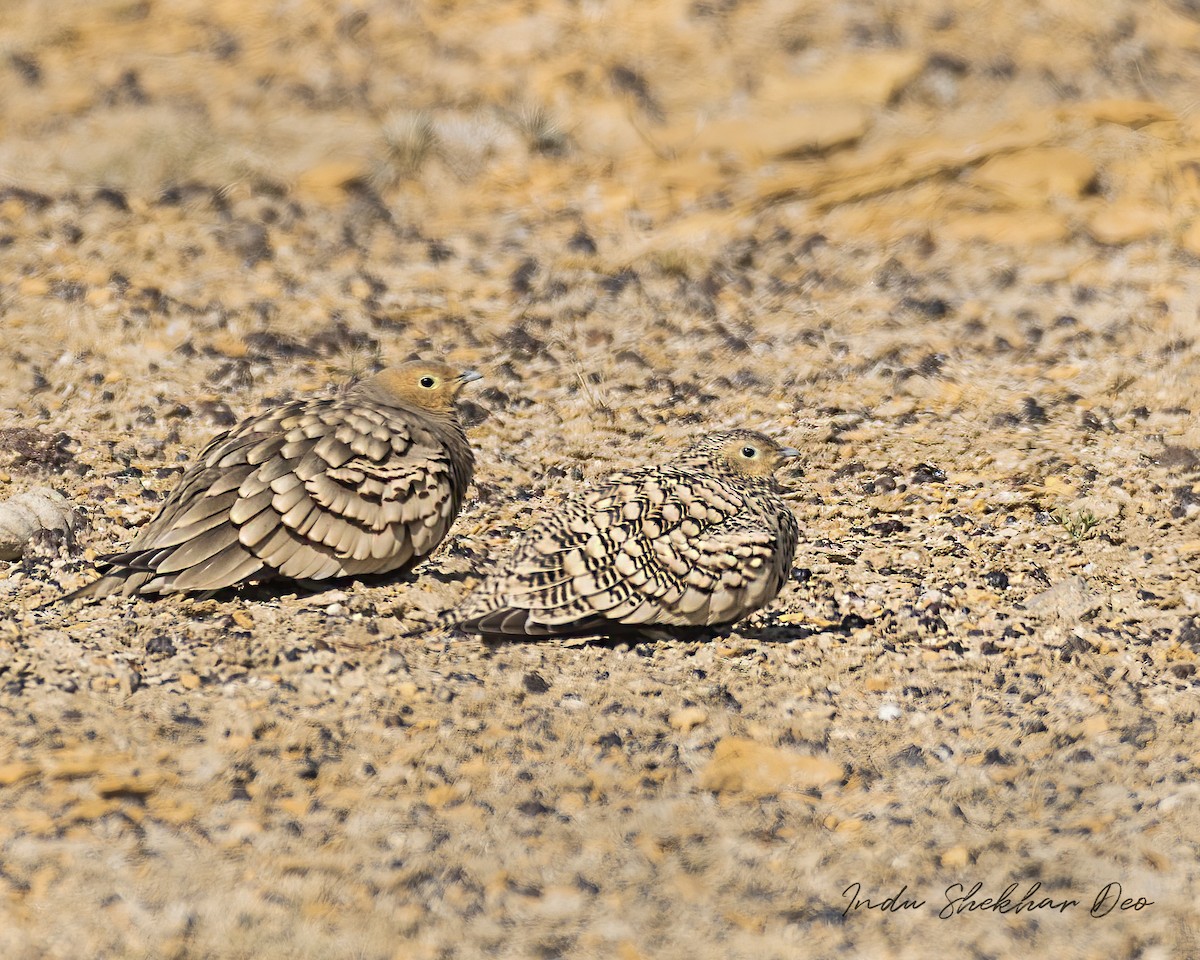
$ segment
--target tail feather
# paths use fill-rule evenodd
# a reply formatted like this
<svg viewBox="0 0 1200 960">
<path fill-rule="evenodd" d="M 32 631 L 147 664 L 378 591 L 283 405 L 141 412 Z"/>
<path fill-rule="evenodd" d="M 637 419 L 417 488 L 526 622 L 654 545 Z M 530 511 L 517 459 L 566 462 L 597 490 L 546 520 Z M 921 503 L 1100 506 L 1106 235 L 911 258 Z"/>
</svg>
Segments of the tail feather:
<svg viewBox="0 0 1200 960">
<path fill-rule="evenodd" d="M 98 599 L 115 594 L 130 596 L 138 592 L 145 583 L 154 577 L 154 571 L 135 570 L 120 568 L 105 574 L 75 590 L 42 603 L 35 608 L 39 610 L 61 603 L 84 599 Z"/>
<path fill-rule="evenodd" d="M 510 637 L 521 637 L 530 635 L 529 611 L 516 609 L 503 605 L 489 611 L 464 618 L 454 617 L 454 626 L 461 631 L 478 634 L 482 636 Z"/>
<path fill-rule="evenodd" d="M 554 624 L 541 623 L 534 619 L 534 611 L 513 606 L 500 596 L 484 596 L 469 600 L 463 605 L 446 614 L 447 625 L 466 633 L 473 633 L 489 639 L 572 637 L 604 635 L 620 629 L 620 625 L 599 614 L 564 623 Z"/>
</svg>

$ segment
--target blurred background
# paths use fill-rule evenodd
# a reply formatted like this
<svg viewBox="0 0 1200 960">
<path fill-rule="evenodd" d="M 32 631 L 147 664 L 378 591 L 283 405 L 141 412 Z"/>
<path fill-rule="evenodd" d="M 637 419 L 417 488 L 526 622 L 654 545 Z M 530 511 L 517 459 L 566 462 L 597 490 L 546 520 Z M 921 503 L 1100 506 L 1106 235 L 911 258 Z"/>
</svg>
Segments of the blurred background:
<svg viewBox="0 0 1200 960">
<path fill-rule="evenodd" d="M 303 334 L 290 356 L 379 344 L 379 329 L 407 329 L 412 343 L 446 351 L 471 345 L 438 332 L 450 319 L 492 342 L 533 303 L 580 291 L 563 309 L 577 318 L 608 302 L 645 310 L 648 287 L 630 281 L 665 278 L 664 294 L 732 323 L 749 320 L 748 301 L 794 312 L 797 324 L 834 294 L 837 312 L 878 310 L 870 297 L 853 308 L 792 256 L 808 239 L 860 245 L 877 267 L 913 243 L 1005 271 L 1019 257 L 1029 281 L 1110 287 L 1114 269 L 1160 285 L 1151 302 L 1177 304 L 1191 327 L 1197 296 L 1163 272 L 1163 263 L 1200 257 L 1200 129 L 1195 113 L 1200 25 L 1190 2 L 1075 2 L 668 0 L 661 2 L 209 2 L 205 0 L 9 0 L 0 6 L 0 318 L 36 386 L 62 352 L 111 354 L 130 371 L 179 349 L 276 358 L 290 347 L 263 334 Z M 749 246 L 767 243 L 791 257 L 766 291 L 745 275 Z M 555 309 L 554 333 L 574 350 L 573 362 L 591 362 Z M 967 323 L 988 323 L 988 308 L 957 297 Z"/>
<path fill-rule="evenodd" d="M 232 311 L 279 293 L 282 279 L 335 256 L 368 257 L 383 233 L 429 241 L 424 272 L 405 266 L 412 306 L 421 306 L 416 287 L 479 309 L 504 297 L 513 270 L 530 255 L 540 264 L 595 254 L 610 273 L 636 262 L 685 272 L 703 268 L 701 258 L 770 217 L 796 231 L 887 242 L 927 232 L 939 240 L 988 242 L 1026 251 L 1081 235 L 1115 247 L 1152 237 L 1187 255 L 1199 255 L 1196 100 L 1200 27 L 1190 2 L 919 0 L 734 0 L 450 2 L 306 2 L 302 0 L 7 0 L 0 8 L 0 221 L 8 228 L 44 199 L 75 193 L 101 220 L 34 258 L 7 248 L 6 296 L 38 297 L 45 284 L 68 283 L 98 310 L 110 280 L 106 244 L 132 248 L 120 272 L 132 286 L 152 283 L 171 295 L 215 295 Z M 351 210 L 320 231 L 320 254 L 307 255 L 287 239 L 293 220 L 315 210 Z M 196 227 L 187 268 L 156 257 L 182 220 Z M 351 311 L 371 295 L 359 285 L 321 293 Z"/>
</svg>

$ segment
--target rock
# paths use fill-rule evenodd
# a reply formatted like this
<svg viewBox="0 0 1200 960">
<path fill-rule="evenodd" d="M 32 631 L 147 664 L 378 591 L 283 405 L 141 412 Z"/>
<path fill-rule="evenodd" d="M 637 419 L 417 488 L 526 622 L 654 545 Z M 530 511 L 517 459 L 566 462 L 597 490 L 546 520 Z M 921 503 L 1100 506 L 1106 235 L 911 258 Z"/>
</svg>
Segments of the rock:
<svg viewBox="0 0 1200 960">
<path fill-rule="evenodd" d="M 1109 725 L 1105 716 L 1098 714 L 1087 718 L 1080 725 L 1080 730 L 1085 737 L 1094 737 L 1109 730 Z"/>
<path fill-rule="evenodd" d="M 364 178 L 368 172 L 366 166 L 360 160 L 333 160 L 310 168 L 297 177 L 295 185 L 296 192 L 317 202 L 333 205 L 345 199 L 345 187 L 353 181 Z"/>
<path fill-rule="evenodd" d="M 917 76 L 924 64 L 924 56 L 912 51 L 875 51 L 834 57 L 822 64 L 820 68 L 803 77 L 768 77 L 760 94 L 761 100 L 785 102 L 789 104 L 852 101 L 875 105 L 885 104 Z"/>
<path fill-rule="evenodd" d="M 759 116 L 715 121 L 704 128 L 691 144 L 692 150 L 735 153 L 747 159 L 784 158 L 823 152 L 859 139 L 866 134 L 870 126 L 870 117 L 866 110 L 854 105 L 839 104 L 832 106 L 821 106 L 783 116 L 766 118 Z"/>
<path fill-rule="evenodd" d="M 95 788 L 99 795 L 106 798 L 123 796 L 142 797 L 150 794 L 158 787 L 162 780 L 160 775 L 153 773 L 143 775 L 131 774 L 113 774 L 105 776 L 96 781 Z"/>
<path fill-rule="evenodd" d="M 717 743 L 711 759 L 699 776 L 701 788 L 721 793 L 741 793 L 753 796 L 762 796 L 790 789 L 795 790 L 823 786 L 841 781 L 844 771 L 842 765 L 826 758 L 798 753 L 737 737 L 726 737 Z"/>
<path fill-rule="evenodd" d="M 39 769 L 35 764 L 20 762 L 10 762 L 0 766 L 0 787 L 12 785 L 37 774 Z"/>
<path fill-rule="evenodd" d="M 1084 577 L 1073 576 L 1054 585 L 1028 599 L 1025 604 L 1029 612 L 1050 617 L 1056 617 L 1066 620 L 1076 620 L 1100 606 L 1100 599 L 1088 589 Z"/>
<path fill-rule="evenodd" d="M 1150 101 L 1110 99 L 1112 100 L 1095 101 L 1084 105 L 1082 109 L 1097 121 L 1113 123 L 1136 128 L 1153 122 L 1174 119 L 1176 114 L 1166 106 Z"/>
<path fill-rule="evenodd" d="M 947 222 L 946 229 L 948 237 L 966 240 L 976 239 L 1007 246 L 1023 246 L 1059 242 L 1070 234 L 1070 226 L 1063 215 L 1044 211 L 1023 211 L 1018 212 L 996 211 L 974 214 L 962 214 Z"/>
<path fill-rule="evenodd" d="M 15 560 L 21 557 L 33 536 L 40 531 L 56 531 L 66 534 L 73 534 L 80 522 L 80 515 L 62 494 L 50 487 L 40 487 L 18 495 L 0 503 L 0 560 Z"/>
<path fill-rule="evenodd" d="M 695 706 L 689 706 L 676 711 L 670 715 L 669 720 L 671 727 L 683 733 L 688 733 L 695 727 L 705 723 L 708 718 L 708 713 L 702 708 Z"/>
<path fill-rule="evenodd" d="M 1144 239 L 1161 232 L 1168 226 L 1168 212 L 1159 204 L 1125 198 L 1110 204 L 1106 204 L 1095 211 L 1088 221 L 1088 230 L 1097 242 L 1108 245 L 1121 245 Z"/>
<path fill-rule="evenodd" d="M 971 179 L 982 186 L 999 191 L 1022 206 L 1039 207 L 1052 197 L 1079 197 L 1096 178 L 1096 167 L 1091 159 L 1079 151 L 1061 147 L 1034 147 L 1011 154 L 994 156 L 983 164 L 971 175 Z"/>
</svg>

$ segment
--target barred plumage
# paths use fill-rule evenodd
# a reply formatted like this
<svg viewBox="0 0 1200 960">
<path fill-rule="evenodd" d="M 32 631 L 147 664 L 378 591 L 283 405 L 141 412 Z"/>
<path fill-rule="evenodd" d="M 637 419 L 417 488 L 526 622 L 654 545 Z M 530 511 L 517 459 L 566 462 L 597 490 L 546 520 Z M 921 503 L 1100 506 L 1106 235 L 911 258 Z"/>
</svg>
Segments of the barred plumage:
<svg viewBox="0 0 1200 960">
<path fill-rule="evenodd" d="M 340 577 L 388 573 L 406 568 L 431 553 L 444 538 L 459 511 L 472 476 L 474 457 L 453 406 L 462 385 L 479 377 L 437 362 L 413 361 L 358 382 L 338 396 L 293 401 L 249 419 L 213 440 L 126 550 L 101 560 L 102 577 L 62 599 L 191 591 L 209 592 L 251 581 L 282 579 L 311 583 Z"/>
<path fill-rule="evenodd" d="M 797 523 L 773 475 L 783 460 L 798 453 L 755 431 L 739 430 L 706 436 L 673 463 L 661 467 L 616 473 L 540 518 L 523 537 L 514 554 L 448 617 L 459 629 L 491 638 L 534 636 L 594 636 L 631 632 L 655 635 L 674 629 L 730 625 L 765 605 L 777 595 L 789 577 L 799 535 Z"/>
</svg>

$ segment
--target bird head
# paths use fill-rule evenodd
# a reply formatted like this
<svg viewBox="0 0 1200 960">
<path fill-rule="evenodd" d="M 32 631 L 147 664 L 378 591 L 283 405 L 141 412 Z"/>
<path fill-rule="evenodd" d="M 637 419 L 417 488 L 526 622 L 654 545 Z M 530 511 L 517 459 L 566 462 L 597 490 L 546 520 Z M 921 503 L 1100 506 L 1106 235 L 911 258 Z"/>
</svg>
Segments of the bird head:
<svg viewBox="0 0 1200 960">
<path fill-rule="evenodd" d="M 707 435 L 695 444 L 689 452 L 708 457 L 716 464 L 739 476 L 758 478 L 771 478 L 785 461 L 799 455 L 800 451 L 791 447 L 784 447 L 765 435 L 751 430 L 736 430 Z"/>
<path fill-rule="evenodd" d="M 414 360 L 397 366 L 388 368 L 363 382 L 360 386 L 377 394 L 383 399 L 399 400 L 409 405 L 444 414 L 452 410 L 461 388 L 467 383 L 480 379 L 482 375 L 472 370 L 463 371 L 439 361 Z"/>
</svg>

